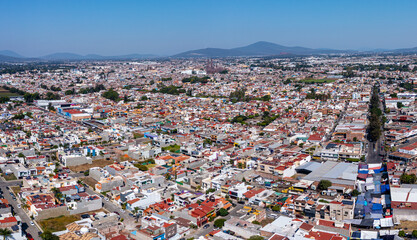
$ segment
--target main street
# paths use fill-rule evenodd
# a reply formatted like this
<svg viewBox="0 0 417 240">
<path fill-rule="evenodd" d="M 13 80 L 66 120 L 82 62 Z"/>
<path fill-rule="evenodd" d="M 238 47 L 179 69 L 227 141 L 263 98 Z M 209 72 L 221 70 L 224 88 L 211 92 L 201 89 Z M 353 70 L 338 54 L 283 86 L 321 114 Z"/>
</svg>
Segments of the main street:
<svg viewBox="0 0 417 240">
<path fill-rule="evenodd" d="M 0 188 L 3 193 L 3 197 L 7 200 L 12 207 L 14 212 L 20 217 L 22 224 L 22 229 L 31 234 L 34 239 L 36 240 L 40 240 L 42 239 L 38 236 L 41 232 L 42 231 L 35 226 L 37 225 L 31 225 L 30 222 L 32 221 L 24 211 L 23 208 L 18 208 L 18 202 L 13 199 L 11 195 L 9 189 L 8 191 L 7 186 L 15 186 L 19 185 L 21 181 L 11 181 L 5 182 L 1 177 L 0 179 Z"/>
<path fill-rule="evenodd" d="M 384 154 L 385 150 L 383 149 L 384 135 L 384 131 L 383 122 L 381 125 L 381 132 L 380 136 L 376 142 L 374 142 L 368 141 L 367 156 L 366 162 L 369 163 L 381 163 L 382 161 L 382 157 Z M 379 109 L 381 110 L 382 114 L 384 114 L 384 109 L 383 105 L 381 101 L 379 101 L 378 104 Z"/>
</svg>

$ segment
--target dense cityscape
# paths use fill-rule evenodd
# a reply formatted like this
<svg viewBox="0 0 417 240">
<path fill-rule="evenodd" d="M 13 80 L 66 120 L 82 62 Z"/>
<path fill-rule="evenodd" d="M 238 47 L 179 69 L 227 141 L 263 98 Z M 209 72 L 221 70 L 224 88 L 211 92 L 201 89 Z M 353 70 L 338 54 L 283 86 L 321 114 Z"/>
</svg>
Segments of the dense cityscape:
<svg viewBox="0 0 417 240">
<path fill-rule="evenodd" d="M 143 239 L 201 240 L 242 239 L 258 240 L 305 239 L 341 240 L 354 239 L 400 239 L 417 237 L 417 186 L 416 182 L 417 132 L 417 106 L 415 85 L 417 80 L 417 56 L 410 54 L 339 54 L 287 57 L 181 58 L 161 58 L 134 60 L 12 62 L 0 64 L 0 194 L 0 235 L 12 239 L 112 240 Z"/>
</svg>

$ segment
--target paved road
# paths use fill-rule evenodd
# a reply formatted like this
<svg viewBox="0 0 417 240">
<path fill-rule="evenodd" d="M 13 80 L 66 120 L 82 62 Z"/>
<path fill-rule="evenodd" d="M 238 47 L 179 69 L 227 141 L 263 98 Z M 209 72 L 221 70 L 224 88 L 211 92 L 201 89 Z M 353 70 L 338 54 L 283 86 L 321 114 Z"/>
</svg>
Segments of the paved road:
<svg viewBox="0 0 417 240">
<path fill-rule="evenodd" d="M 39 238 L 39 233 L 42 231 L 35 226 L 30 225 L 31 220 L 32 221 L 27 215 L 22 208 L 17 207 L 18 203 L 11 197 L 10 192 L 11 191 L 7 190 L 6 186 L 14 185 L 18 185 L 19 181 L 8 182 L 4 182 L 1 178 L 0 183 L 0 189 L 2 190 L 4 198 L 9 201 L 9 204 L 13 206 L 13 211 L 19 216 L 22 222 L 22 227 L 26 232 L 30 233 L 35 240 L 41 240 L 40 236 Z"/>
<path fill-rule="evenodd" d="M 119 213 L 119 216 L 124 219 L 125 222 L 123 223 L 126 225 L 130 225 L 130 224 L 135 222 L 136 219 L 133 217 L 129 216 L 129 212 L 125 211 L 123 213 L 121 207 L 117 205 L 110 201 L 105 201 L 107 200 L 103 199 L 103 207 L 110 212 L 115 212 Z M 91 195 L 96 194 L 102 196 L 102 195 L 98 193 L 87 187 L 86 188 L 86 192 Z"/>
<path fill-rule="evenodd" d="M 368 163 L 381 163 L 383 157 L 379 155 L 381 155 L 385 153 L 383 149 L 381 148 L 383 147 L 382 143 L 384 139 L 384 130 L 382 125 L 381 128 L 381 135 L 379 139 L 375 142 L 369 142 L 368 140 L 367 158 L 366 161 Z M 384 114 L 384 110 L 383 105 L 381 101 L 379 101 L 379 107 L 382 113 Z"/>
</svg>

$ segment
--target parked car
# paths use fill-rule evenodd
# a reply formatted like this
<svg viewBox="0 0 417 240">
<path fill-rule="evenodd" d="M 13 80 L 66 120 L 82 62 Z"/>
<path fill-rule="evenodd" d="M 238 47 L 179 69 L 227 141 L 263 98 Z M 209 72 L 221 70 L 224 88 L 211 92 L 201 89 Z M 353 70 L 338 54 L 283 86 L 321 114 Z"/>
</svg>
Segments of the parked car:
<svg viewBox="0 0 417 240">
<path fill-rule="evenodd" d="M 206 229 L 210 227 L 209 223 L 208 225 L 207 223 L 206 226 L 205 224 L 203 228 Z"/>
<path fill-rule="evenodd" d="M 33 227 L 34 223 L 33 220 L 32 222 L 31 220 L 30 225 L 32 225 Z"/>
</svg>

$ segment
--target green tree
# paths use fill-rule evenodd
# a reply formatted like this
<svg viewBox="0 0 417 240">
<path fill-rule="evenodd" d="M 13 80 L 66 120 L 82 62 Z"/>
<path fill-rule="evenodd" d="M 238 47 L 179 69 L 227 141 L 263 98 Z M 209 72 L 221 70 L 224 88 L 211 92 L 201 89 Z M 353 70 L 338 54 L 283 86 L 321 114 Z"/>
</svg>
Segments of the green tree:
<svg viewBox="0 0 417 240">
<path fill-rule="evenodd" d="M 281 206 L 277 204 L 275 205 L 271 208 L 273 211 L 278 211 L 276 212 L 280 211 L 281 207 Z"/>
<path fill-rule="evenodd" d="M 225 223 L 226 219 L 218 219 L 214 221 L 214 226 L 218 228 L 222 228 L 224 225 L 224 221 Z"/>
<path fill-rule="evenodd" d="M 404 106 L 402 102 L 397 102 L 397 108 L 399 109 L 403 107 Z"/>
<path fill-rule="evenodd" d="M 412 236 L 413 238 L 417 238 L 417 230 L 413 230 L 412 232 Z"/>
<path fill-rule="evenodd" d="M 5 240 L 11 237 L 12 235 L 12 231 L 6 228 L 1 228 L 0 231 L 0 236 L 3 236 L 3 240 Z"/>
<path fill-rule="evenodd" d="M 47 231 L 44 232 L 39 235 L 43 240 L 59 240 L 59 237 L 53 234 L 51 233 L 53 232 Z"/>
<path fill-rule="evenodd" d="M 354 189 L 351 194 L 351 195 L 355 197 L 361 194 L 360 193 L 357 189 Z"/>
<path fill-rule="evenodd" d="M 416 182 L 417 178 L 415 174 L 407 174 L 405 173 L 401 175 L 400 180 L 402 184 L 414 184 Z"/>
<path fill-rule="evenodd" d="M 322 180 L 319 182 L 318 189 L 322 190 L 326 190 L 333 185 L 332 184 L 329 180 L 328 180 Z"/>
<path fill-rule="evenodd" d="M 137 168 L 139 168 L 139 170 L 143 171 L 147 171 L 148 169 L 149 168 L 145 165 L 141 165 Z"/>
<path fill-rule="evenodd" d="M 112 88 L 102 94 L 103 97 L 110 100 L 114 101 L 118 101 L 119 100 L 119 96 L 118 92 L 114 90 Z"/>
<path fill-rule="evenodd" d="M 399 230 L 398 236 L 401 237 L 405 237 L 406 233 L 405 235 L 405 231 L 401 230 L 400 232 Z"/>
<path fill-rule="evenodd" d="M 222 208 L 218 211 L 218 214 L 223 217 L 228 215 L 229 213 L 226 209 Z"/>
</svg>

